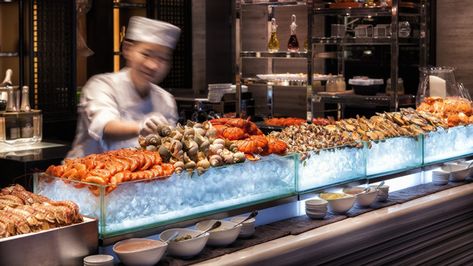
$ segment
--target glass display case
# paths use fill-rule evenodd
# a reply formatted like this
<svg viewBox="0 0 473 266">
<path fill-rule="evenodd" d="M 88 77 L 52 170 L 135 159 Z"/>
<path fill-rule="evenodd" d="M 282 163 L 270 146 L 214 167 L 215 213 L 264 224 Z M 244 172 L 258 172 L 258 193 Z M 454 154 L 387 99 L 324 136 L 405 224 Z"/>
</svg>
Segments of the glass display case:
<svg viewBox="0 0 473 266">
<path fill-rule="evenodd" d="M 473 126 L 458 126 L 447 130 L 439 129 L 435 132 L 415 137 L 400 137 L 377 141 L 358 143 L 363 145 L 334 147 L 311 152 L 303 158 L 298 154 L 283 156 L 272 155 L 263 157 L 259 160 L 210 169 L 202 175 L 185 173 L 175 174 L 166 179 L 158 179 L 120 183 L 116 188 L 58 178 L 43 174 L 35 175 L 34 192 L 56 200 L 71 200 L 79 204 L 82 214 L 98 218 L 101 238 L 107 238 L 137 232 L 238 209 L 253 208 L 258 204 L 275 202 L 289 199 L 293 196 L 313 193 L 331 187 L 356 181 L 367 182 L 372 178 L 389 178 L 389 174 L 394 174 L 415 169 L 420 169 L 424 166 L 473 155 L 473 141 L 470 137 L 473 133 Z"/>
<path fill-rule="evenodd" d="M 366 174 L 366 162 L 365 158 L 366 150 L 366 145 L 360 148 L 347 146 L 324 149 L 317 151 L 313 151 L 308 154 L 306 158 L 299 162 L 298 168 L 297 191 L 300 192 L 304 192 L 329 186 L 341 183 L 365 178 Z"/>
<path fill-rule="evenodd" d="M 0 144 L 32 144 L 36 143 L 41 142 L 42 138 L 42 115 L 40 110 L 33 110 L 25 112 L 10 112 L 0 111 Z"/>
<path fill-rule="evenodd" d="M 195 218 L 227 210 L 233 209 L 282 198 L 294 195 L 296 175 L 295 155 L 281 156 L 270 155 L 258 161 L 249 161 L 240 164 L 210 169 L 200 176 L 195 173 L 191 176 L 187 173 L 175 174 L 164 180 L 159 179 L 147 181 L 121 183 L 116 189 L 106 194 L 110 187 L 70 181 L 42 174 L 35 177 L 35 192 L 55 200 L 71 200 L 79 204 L 82 215 L 99 218 L 99 232 L 102 238 L 109 237 Z M 98 196 L 91 192 L 98 191 Z"/>
<path fill-rule="evenodd" d="M 412 168 L 418 167 L 422 165 L 422 134 L 417 137 L 401 137 L 391 138 L 380 141 L 373 141 L 365 143 L 367 147 L 366 152 L 366 174 L 369 176 L 373 176 L 399 171 L 403 171 Z"/>
<path fill-rule="evenodd" d="M 473 153 L 473 132 L 473 125 L 467 126 L 459 126 L 446 129 L 438 129 L 437 131 L 428 133 L 429 134 L 424 135 L 424 146 L 423 163 L 426 164 L 433 163 L 464 155 Z"/>
</svg>

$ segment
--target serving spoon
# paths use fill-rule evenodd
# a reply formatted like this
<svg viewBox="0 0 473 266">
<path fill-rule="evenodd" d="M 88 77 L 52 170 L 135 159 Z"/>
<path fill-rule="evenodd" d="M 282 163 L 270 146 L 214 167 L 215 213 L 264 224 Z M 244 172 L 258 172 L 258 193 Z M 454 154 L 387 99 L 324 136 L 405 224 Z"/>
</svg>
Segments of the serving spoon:
<svg viewBox="0 0 473 266">
<path fill-rule="evenodd" d="M 385 181 L 382 181 L 379 185 L 378 183 L 378 187 L 377 185 L 375 189 L 378 190 L 379 190 L 380 187 L 384 185 Z"/>
<path fill-rule="evenodd" d="M 213 224 L 207 229 L 197 235 L 191 238 L 196 238 L 208 232 L 221 226 L 221 221 L 217 221 Z"/>
<path fill-rule="evenodd" d="M 175 232 L 165 241 L 163 242 L 168 243 L 172 241 L 178 237 L 179 233 L 180 232 L 175 231 L 177 232 Z"/>
<path fill-rule="evenodd" d="M 236 227 L 241 224 L 248 220 L 257 216 L 258 215 L 258 211 L 252 211 L 252 213 L 246 218 L 234 225 L 233 227 Z"/>
</svg>

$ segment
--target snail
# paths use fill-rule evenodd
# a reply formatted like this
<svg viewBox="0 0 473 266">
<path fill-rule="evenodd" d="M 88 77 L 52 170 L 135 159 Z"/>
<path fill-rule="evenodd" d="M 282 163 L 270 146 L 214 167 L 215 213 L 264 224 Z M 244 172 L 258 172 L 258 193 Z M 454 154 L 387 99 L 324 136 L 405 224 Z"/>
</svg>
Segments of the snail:
<svg viewBox="0 0 473 266">
<path fill-rule="evenodd" d="M 145 137 L 145 142 L 146 146 L 149 145 L 159 146 L 161 143 L 161 137 L 159 135 L 155 134 L 149 134 L 149 135 Z"/>
<path fill-rule="evenodd" d="M 198 161 L 197 164 L 197 170 L 199 175 L 206 171 L 210 166 L 210 162 L 204 157 L 203 159 Z"/>
<path fill-rule="evenodd" d="M 174 163 L 175 172 L 179 174 L 180 173 L 182 172 L 185 167 L 185 166 L 184 162 L 180 161 L 178 161 Z"/>
<path fill-rule="evenodd" d="M 146 147 L 146 141 L 145 137 L 144 137 L 140 135 L 138 139 L 138 142 L 141 147 L 144 148 Z"/>
<path fill-rule="evenodd" d="M 210 155 L 209 161 L 211 166 L 213 167 L 217 167 L 223 165 L 223 160 L 221 156 L 216 154 L 211 156 Z"/>
<path fill-rule="evenodd" d="M 234 163 L 238 163 L 243 162 L 246 160 L 245 154 L 241 152 L 235 152 L 233 155 Z"/>
<path fill-rule="evenodd" d="M 172 131 L 170 127 L 163 125 L 158 125 L 156 132 L 158 134 L 162 137 L 164 137 L 168 136 L 171 132 Z"/>
</svg>

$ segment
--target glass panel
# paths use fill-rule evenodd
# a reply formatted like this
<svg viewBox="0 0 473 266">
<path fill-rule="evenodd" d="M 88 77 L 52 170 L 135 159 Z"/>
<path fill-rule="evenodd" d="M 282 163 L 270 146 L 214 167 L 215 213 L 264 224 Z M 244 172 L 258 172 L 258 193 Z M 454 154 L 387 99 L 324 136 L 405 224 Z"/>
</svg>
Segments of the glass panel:
<svg viewBox="0 0 473 266">
<path fill-rule="evenodd" d="M 84 183 L 66 183 L 58 178 L 39 178 L 35 192 L 56 200 L 69 199 L 79 204 L 82 214 L 100 219 L 100 236 L 111 236 L 195 218 L 226 210 L 238 208 L 289 196 L 295 194 L 295 155 L 280 156 L 270 155 L 258 161 L 250 161 L 240 164 L 217 168 L 212 168 L 200 176 L 195 173 L 191 176 L 187 173 L 176 174 L 167 179 L 147 181 L 122 183 L 110 193 L 105 195 L 106 187 L 100 187 L 102 200 L 91 192 Z M 77 185 L 84 188 L 77 189 Z"/>
<path fill-rule="evenodd" d="M 322 149 L 324 150 L 310 152 L 307 158 L 299 162 L 298 171 L 298 184 L 297 189 L 299 192 L 311 190 L 365 177 L 365 148 L 345 147 L 335 147 L 337 148 Z"/>
<path fill-rule="evenodd" d="M 72 181 L 54 177 L 44 174 L 34 174 L 34 193 L 43 195 L 53 200 L 59 201 L 60 200 L 71 200 L 75 202 L 79 205 L 81 214 L 89 217 L 98 218 L 100 227 L 103 220 L 99 219 L 102 215 L 101 210 L 101 201 L 100 186 L 93 184 L 82 183 L 78 181 Z M 91 191 L 97 191 L 95 194 Z"/>
<path fill-rule="evenodd" d="M 431 132 L 424 137 L 424 164 L 431 163 L 455 157 L 473 153 L 473 132 L 473 126 L 460 126 L 447 129 L 439 129 L 435 132 Z"/>
<path fill-rule="evenodd" d="M 367 146 L 367 156 L 366 154 L 367 161 L 366 165 L 367 169 L 366 171 L 368 176 L 376 175 L 405 170 L 412 168 L 422 166 L 422 135 L 415 138 L 409 137 L 399 137 L 387 139 L 382 141 L 365 143 Z"/>
<path fill-rule="evenodd" d="M 0 112 L 0 143 L 13 144 L 32 144 L 41 142 L 42 138 L 42 115 L 40 111 L 36 110 L 25 112 Z"/>
</svg>

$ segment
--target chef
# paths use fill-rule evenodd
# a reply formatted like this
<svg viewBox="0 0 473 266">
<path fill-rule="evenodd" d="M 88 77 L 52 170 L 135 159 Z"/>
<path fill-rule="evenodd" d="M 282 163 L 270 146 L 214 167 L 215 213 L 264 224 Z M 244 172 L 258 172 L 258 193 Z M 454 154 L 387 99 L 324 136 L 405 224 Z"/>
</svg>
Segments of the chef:
<svg viewBox="0 0 473 266">
<path fill-rule="evenodd" d="M 178 119 L 176 102 L 172 95 L 157 85 L 165 78 L 170 69 L 173 51 L 179 38 L 180 32 L 179 28 L 168 23 L 141 17 L 131 17 L 122 47 L 123 55 L 126 60 L 126 67 L 116 73 L 109 73 L 97 75 L 91 78 L 82 89 L 82 94 L 78 109 L 78 120 L 76 136 L 72 149 L 66 157 L 71 158 L 81 157 L 94 153 L 101 153 L 105 151 L 138 146 L 138 135 L 146 136 L 156 130 L 159 124 L 174 126 Z"/>
</svg>

